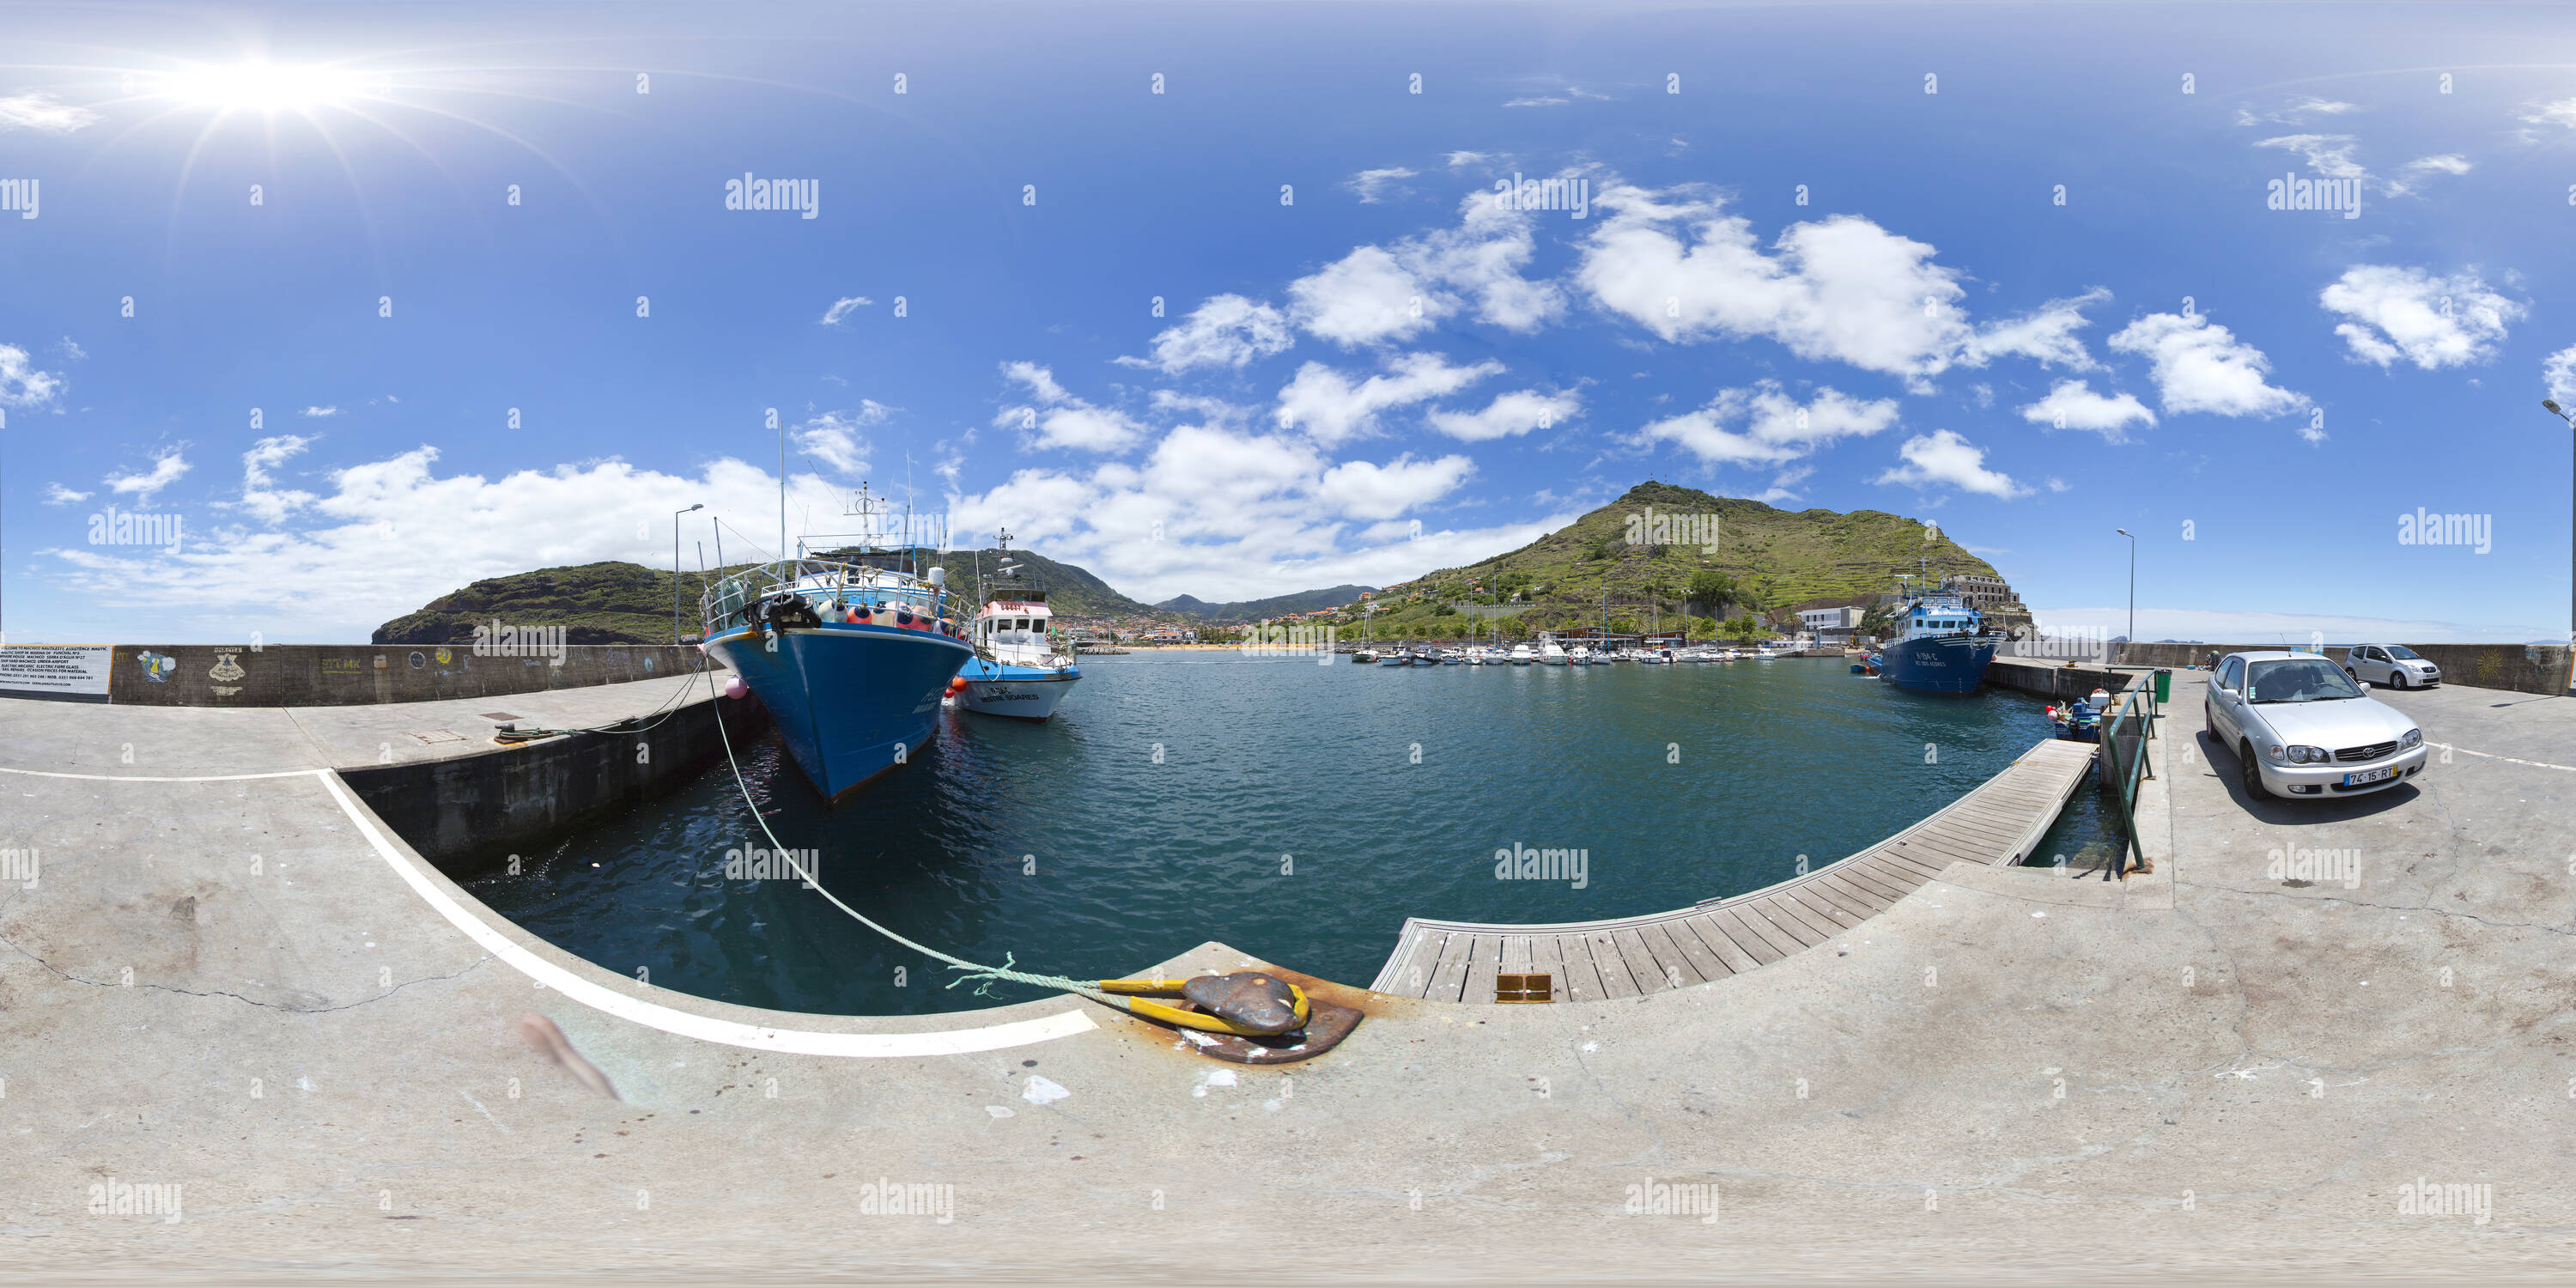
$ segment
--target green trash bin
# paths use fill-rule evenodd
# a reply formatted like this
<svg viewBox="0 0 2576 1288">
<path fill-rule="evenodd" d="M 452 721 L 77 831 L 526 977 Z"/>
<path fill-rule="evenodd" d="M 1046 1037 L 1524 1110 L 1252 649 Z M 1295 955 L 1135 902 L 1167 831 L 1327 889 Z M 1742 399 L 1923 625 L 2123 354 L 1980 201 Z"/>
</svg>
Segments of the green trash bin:
<svg viewBox="0 0 2576 1288">
<path fill-rule="evenodd" d="M 2170 703 L 2171 690 L 2171 669 L 2159 668 L 2154 673 L 2154 689 L 2156 701 L 2160 704 Z"/>
</svg>

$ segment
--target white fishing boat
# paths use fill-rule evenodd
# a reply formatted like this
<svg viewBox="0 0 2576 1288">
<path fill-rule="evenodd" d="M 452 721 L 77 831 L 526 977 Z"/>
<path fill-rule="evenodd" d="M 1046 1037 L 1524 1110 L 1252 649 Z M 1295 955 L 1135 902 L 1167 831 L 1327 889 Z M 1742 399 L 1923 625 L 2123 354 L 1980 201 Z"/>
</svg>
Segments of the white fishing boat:
<svg viewBox="0 0 2576 1288">
<path fill-rule="evenodd" d="M 1537 659 L 1544 665 L 1563 666 L 1567 661 L 1567 654 L 1565 649 L 1553 640 L 1543 642 Z"/>
<path fill-rule="evenodd" d="M 1524 666 L 1529 665 L 1535 660 L 1535 656 L 1529 646 L 1525 643 L 1513 645 L 1508 657 L 1510 664 L 1517 666 Z"/>
<path fill-rule="evenodd" d="M 1594 660 L 1591 649 L 1584 645 L 1578 644 L 1566 651 L 1565 663 L 1570 666 L 1590 666 Z"/>
<path fill-rule="evenodd" d="M 969 639 L 976 655 L 961 668 L 951 686 L 969 712 L 1045 721 L 1082 676 L 1073 654 L 1054 643 L 1046 589 L 1023 584 L 1023 565 L 1012 560 L 1008 552 L 1009 533 L 999 534 L 1000 563 L 994 579 L 1001 584 L 986 590 L 987 602 L 975 618 Z"/>
</svg>

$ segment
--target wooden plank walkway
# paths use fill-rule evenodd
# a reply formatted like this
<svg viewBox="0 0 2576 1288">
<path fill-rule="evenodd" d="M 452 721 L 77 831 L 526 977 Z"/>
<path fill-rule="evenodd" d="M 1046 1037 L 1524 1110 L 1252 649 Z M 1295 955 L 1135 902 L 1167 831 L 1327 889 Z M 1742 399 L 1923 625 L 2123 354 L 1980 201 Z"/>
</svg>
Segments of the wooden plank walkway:
<svg viewBox="0 0 2576 1288">
<path fill-rule="evenodd" d="M 1555 1001 L 1589 1001 L 1636 996 L 1739 975 L 1837 937 L 1891 906 L 1955 861 L 2009 866 L 2028 857 L 2090 770 L 2096 745 L 2051 739 L 2041 742 L 1994 777 L 1935 814 L 1866 850 L 1769 888 L 1669 912 L 1597 922 L 1522 925 L 1406 920 L 1396 948 L 1371 986 L 1374 991 L 1429 999 L 1494 1004 L 1496 973 L 1550 973 Z"/>
</svg>

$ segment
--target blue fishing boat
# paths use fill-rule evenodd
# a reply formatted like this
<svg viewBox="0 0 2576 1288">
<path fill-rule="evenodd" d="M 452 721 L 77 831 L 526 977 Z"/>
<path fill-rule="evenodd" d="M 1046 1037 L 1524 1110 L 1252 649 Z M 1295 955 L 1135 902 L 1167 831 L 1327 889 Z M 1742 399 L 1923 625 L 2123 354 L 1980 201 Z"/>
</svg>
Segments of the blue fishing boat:
<svg viewBox="0 0 2576 1288">
<path fill-rule="evenodd" d="M 1025 567 L 1008 557 L 1008 533 L 999 535 L 1002 560 L 996 577 L 1003 586 L 985 591 L 987 602 L 978 612 L 969 637 L 975 656 L 960 669 L 953 684 L 964 708 L 979 713 L 1042 721 L 1048 719 L 1082 675 L 1073 655 L 1057 649 L 1050 634 L 1051 613 L 1044 588 L 1020 584 Z"/>
<path fill-rule="evenodd" d="M 823 796 L 836 802 L 867 781 L 911 759 L 931 738 L 944 692 L 974 652 L 948 611 L 943 568 L 922 569 L 919 547 L 883 545 L 870 533 L 857 544 L 808 557 L 800 539 L 796 556 L 726 577 L 709 587 L 702 600 L 703 650 L 737 674 L 768 709 L 792 759 Z M 859 513 L 871 513 L 863 492 Z"/>
<path fill-rule="evenodd" d="M 1958 596 L 1944 592 L 1929 592 L 1910 599 L 1897 637 L 1882 649 L 1879 668 L 1881 679 L 1898 687 L 1923 692 L 1966 693 L 1977 691 L 1996 652 L 2001 638 L 1985 633 L 1982 617 Z"/>
</svg>

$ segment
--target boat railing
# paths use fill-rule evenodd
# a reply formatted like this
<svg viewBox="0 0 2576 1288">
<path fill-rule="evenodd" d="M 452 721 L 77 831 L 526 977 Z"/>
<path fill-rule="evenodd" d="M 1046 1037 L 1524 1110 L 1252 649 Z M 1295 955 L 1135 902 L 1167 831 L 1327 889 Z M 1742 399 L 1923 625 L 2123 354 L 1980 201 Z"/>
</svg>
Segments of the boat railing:
<svg viewBox="0 0 2576 1288">
<path fill-rule="evenodd" d="M 942 605 L 942 591 L 907 575 L 869 566 L 814 559 L 798 559 L 764 565 L 727 576 L 710 586 L 701 596 L 702 621 L 710 635 L 736 619 L 745 607 L 784 590 L 790 590 L 819 607 L 834 602 L 873 610 L 901 606 L 936 618 Z"/>
</svg>

